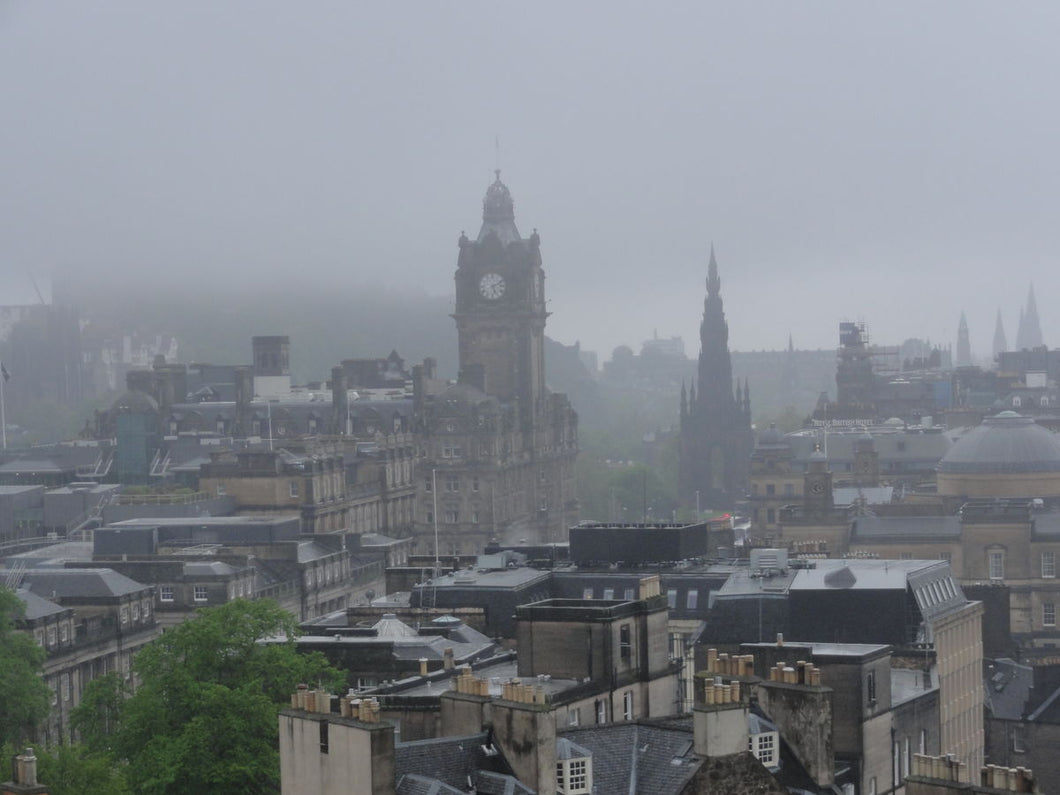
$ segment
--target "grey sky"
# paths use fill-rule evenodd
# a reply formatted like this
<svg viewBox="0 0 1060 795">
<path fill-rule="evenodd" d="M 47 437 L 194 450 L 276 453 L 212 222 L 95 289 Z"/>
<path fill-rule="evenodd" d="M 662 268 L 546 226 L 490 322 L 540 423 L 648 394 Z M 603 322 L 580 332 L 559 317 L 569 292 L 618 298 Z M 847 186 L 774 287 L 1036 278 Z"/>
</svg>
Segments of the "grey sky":
<svg viewBox="0 0 1060 795">
<path fill-rule="evenodd" d="M 540 230 L 551 301 L 550 336 L 609 354 L 614 345 L 679 334 L 695 355 L 710 241 L 716 244 L 734 349 L 783 347 L 790 330 L 798 347 L 833 347 L 839 319 L 865 319 L 875 342 L 896 343 L 912 335 L 953 343 L 960 311 L 966 310 L 976 354 L 988 352 L 999 305 L 1011 343 L 1030 281 L 1036 286 L 1046 342 L 1057 345 L 1060 230 L 1056 217 L 1060 153 L 1055 81 L 1060 73 L 1060 5 L 969 2 L 630 3 L 244 2 L 0 2 L 0 304 L 31 299 L 24 270 L 90 269 L 109 279 L 124 271 L 196 273 L 222 284 L 248 277 L 332 292 L 365 284 L 406 284 L 438 296 L 451 292 L 459 232 L 476 230 L 500 135 L 503 178 L 513 192 L 520 231 Z"/>
</svg>

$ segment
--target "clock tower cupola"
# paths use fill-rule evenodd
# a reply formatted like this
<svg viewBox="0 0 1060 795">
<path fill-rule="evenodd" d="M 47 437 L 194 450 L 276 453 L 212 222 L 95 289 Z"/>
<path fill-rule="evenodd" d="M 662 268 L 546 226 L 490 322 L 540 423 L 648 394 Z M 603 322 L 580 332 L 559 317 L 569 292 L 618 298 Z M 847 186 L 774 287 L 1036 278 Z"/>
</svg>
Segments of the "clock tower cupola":
<svg viewBox="0 0 1060 795">
<path fill-rule="evenodd" d="M 520 420 L 524 427 L 530 427 L 545 395 L 544 370 L 544 328 L 547 317 L 544 296 L 544 273 L 541 266 L 540 239 L 536 229 L 529 238 L 522 238 L 515 224 L 514 201 L 498 170 L 495 181 L 488 187 L 483 203 L 482 225 L 475 240 L 461 233 L 456 274 L 456 305 L 453 317 L 457 323 L 461 380 L 474 385 L 503 402 L 518 402 Z"/>
</svg>

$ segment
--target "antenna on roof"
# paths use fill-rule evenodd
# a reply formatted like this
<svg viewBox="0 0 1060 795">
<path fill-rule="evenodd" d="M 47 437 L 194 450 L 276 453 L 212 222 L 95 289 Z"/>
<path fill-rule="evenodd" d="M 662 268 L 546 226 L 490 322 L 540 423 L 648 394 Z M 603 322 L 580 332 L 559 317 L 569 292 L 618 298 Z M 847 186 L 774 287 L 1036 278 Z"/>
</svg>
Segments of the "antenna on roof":
<svg viewBox="0 0 1060 795">
<path fill-rule="evenodd" d="M 501 169 L 500 158 L 500 151 L 499 134 L 495 134 L 495 172 L 499 180 L 499 174 Z"/>
</svg>

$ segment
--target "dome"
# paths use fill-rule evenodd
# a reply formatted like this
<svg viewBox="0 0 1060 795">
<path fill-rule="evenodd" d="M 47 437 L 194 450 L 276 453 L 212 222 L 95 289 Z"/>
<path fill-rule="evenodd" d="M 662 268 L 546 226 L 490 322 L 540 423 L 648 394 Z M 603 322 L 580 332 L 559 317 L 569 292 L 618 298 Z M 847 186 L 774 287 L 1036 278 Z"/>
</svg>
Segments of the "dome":
<svg viewBox="0 0 1060 795">
<path fill-rule="evenodd" d="M 158 413 L 159 407 L 157 402 L 149 395 L 138 390 L 129 390 L 117 399 L 112 406 L 111 410 L 116 413 L 142 414 L 151 413 Z"/>
<path fill-rule="evenodd" d="M 483 203 L 483 223 L 478 236 L 478 242 L 484 241 L 490 234 L 494 234 L 503 244 L 507 245 L 521 239 L 520 235 L 514 221 L 514 203 L 510 192 L 506 185 L 500 180 L 500 171 L 496 170 L 496 180 L 488 188 Z"/>
<path fill-rule="evenodd" d="M 1004 411 L 995 416 L 983 419 L 982 423 L 957 441 L 938 465 L 939 474 L 956 473 L 1023 473 L 1060 472 L 1060 438 L 1028 417 L 1009 411 Z"/>
</svg>

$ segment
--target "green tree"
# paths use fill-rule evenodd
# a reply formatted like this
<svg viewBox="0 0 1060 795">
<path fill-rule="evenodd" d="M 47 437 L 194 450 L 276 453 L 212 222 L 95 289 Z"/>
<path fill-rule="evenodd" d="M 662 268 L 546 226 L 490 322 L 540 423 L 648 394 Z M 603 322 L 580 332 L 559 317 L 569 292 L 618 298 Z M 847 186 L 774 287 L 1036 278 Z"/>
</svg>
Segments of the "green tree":
<svg viewBox="0 0 1060 795">
<path fill-rule="evenodd" d="M 148 795 L 186 793 L 259 793 L 274 788 L 279 777 L 277 713 L 300 681 L 338 688 L 343 678 L 320 654 L 302 655 L 295 649 L 296 624 L 294 618 L 272 601 L 235 600 L 222 606 L 201 610 L 196 616 L 143 648 L 133 664 L 142 681 L 133 695 L 123 702 L 112 744 L 116 758 L 128 762 L 128 781 L 134 791 Z M 89 732 L 84 741 L 91 747 L 101 747 L 105 741 Z M 259 640 L 286 635 L 286 642 L 261 644 Z"/>
<path fill-rule="evenodd" d="M 47 784 L 51 795 L 84 795 L 88 793 L 95 795 L 128 795 L 132 792 L 126 783 L 124 766 L 115 764 L 107 754 L 94 754 L 83 745 L 69 744 L 45 749 L 37 748 L 35 753 L 38 758 L 38 780 Z"/>
<path fill-rule="evenodd" d="M 24 615 L 24 605 L 14 591 L 0 585 L 0 744 L 7 743 L 18 745 L 30 736 L 50 711 L 51 691 L 40 676 L 46 653 L 29 634 L 17 629 L 17 623 Z"/>
</svg>

